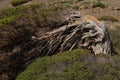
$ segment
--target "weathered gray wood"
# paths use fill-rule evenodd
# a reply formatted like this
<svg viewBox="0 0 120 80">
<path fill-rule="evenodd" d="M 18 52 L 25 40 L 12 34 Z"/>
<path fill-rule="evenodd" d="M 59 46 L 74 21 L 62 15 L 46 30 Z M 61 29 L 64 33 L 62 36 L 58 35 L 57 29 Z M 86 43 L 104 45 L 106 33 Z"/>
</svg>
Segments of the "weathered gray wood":
<svg viewBox="0 0 120 80">
<path fill-rule="evenodd" d="M 72 50 L 78 48 L 88 49 L 92 51 L 90 52 L 93 54 L 99 54 L 101 53 L 111 55 L 113 54 L 112 49 L 112 43 L 110 39 L 109 35 L 104 24 L 95 18 L 91 16 L 81 16 L 80 13 L 76 12 L 71 12 L 67 17 L 63 25 L 58 28 L 52 31 L 48 32 L 41 37 L 39 37 L 31 36 L 31 40 L 29 40 L 22 44 L 16 45 L 13 48 L 8 54 L 4 54 L 1 52 L 5 57 L 6 62 L 4 63 L 3 64 L 1 59 L 0 62 L 2 66 L 0 66 L 0 71 L 2 75 L 0 75 L 0 77 L 4 75 L 5 75 L 9 78 L 12 80 L 15 79 L 16 75 L 28 66 L 28 64 L 32 62 L 38 57 L 54 55 L 58 53 L 60 53 L 67 50 Z M 2 49 L 0 50 L 2 51 Z M 5 66 L 7 67 L 4 67 Z"/>
<path fill-rule="evenodd" d="M 67 22 L 68 23 L 63 26 L 50 32 L 49 32 L 42 36 L 44 37 L 37 38 L 38 43 L 40 43 L 39 45 L 43 44 L 44 40 L 46 44 L 39 49 L 38 53 L 49 55 L 65 51 L 66 50 L 71 50 L 77 48 L 85 48 L 91 50 L 92 53 L 97 54 L 103 53 L 104 54 L 108 54 L 112 55 L 112 43 L 110 39 L 109 35 L 104 24 L 103 23 L 99 21 L 95 18 L 91 16 L 83 16 L 81 17 L 79 13 L 75 13 L 70 15 L 69 15 L 66 20 Z M 42 52 L 45 50 L 45 53 Z"/>
</svg>

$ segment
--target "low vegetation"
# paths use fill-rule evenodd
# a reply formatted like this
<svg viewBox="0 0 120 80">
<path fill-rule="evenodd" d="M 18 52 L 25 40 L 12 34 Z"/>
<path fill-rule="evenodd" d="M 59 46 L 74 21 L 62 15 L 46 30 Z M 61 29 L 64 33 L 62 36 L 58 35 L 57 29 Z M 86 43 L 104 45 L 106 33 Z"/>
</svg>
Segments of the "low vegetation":
<svg viewBox="0 0 120 80">
<path fill-rule="evenodd" d="M 93 8 L 99 7 L 102 8 L 106 8 L 107 6 L 107 4 L 106 3 L 99 0 L 97 0 L 93 2 L 92 5 Z"/>
<path fill-rule="evenodd" d="M 62 6 L 62 4 L 57 6 L 51 5 L 48 7 L 44 5 L 41 5 L 34 4 L 30 5 L 26 5 L 18 6 L 13 8 L 2 10 L 0 12 L 0 35 L 5 37 L 0 37 L 0 45 L 1 43 L 0 47 L 3 46 L 7 46 L 17 44 L 17 45 L 22 43 L 30 39 L 31 37 L 29 36 L 33 35 L 38 36 L 42 35 L 46 30 L 52 30 L 54 28 L 59 27 L 59 26 L 62 22 L 63 21 L 65 20 L 63 16 L 64 11 L 69 7 L 67 6 Z M 45 29 L 45 30 L 43 29 L 43 30 L 42 34 L 40 33 L 39 35 L 40 29 L 40 28 L 46 28 Z"/>
<path fill-rule="evenodd" d="M 120 78 L 120 57 L 118 56 L 113 56 L 99 55 L 95 56 L 91 54 L 89 54 L 90 52 L 86 50 L 82 50 L 76 49 L 78 50 L 69 51 L 57 54 L 57 55 L 43 57 L 39 58 L 26 69 L 21 73 L 17 76 L 16 80 L 119 80 Z M 56 6 L 57 5 L 50 4 L 47 6 L 43 5 L 45 4 L 39 5 L 20 5 L 27 2 L 32 0 L 11 0 L 11 4 L 16 7 L 8 9 L 2 10 L 0 12 L 0 47 L 4 47 L 2 48 L 4 52 L 11 52 L 13 48 L 19 45 L 24 46 L 21 44 L 23 44 L 31 39 L 31 35 L 42 35 L 42 32 L 41 34 L 37 34 L 34 32 L 40 32 L 38 31 L 40 28 L 41 32 L 43 27 L 48 29 L 49 31 L 53 28 L 57 28 L 63 20 L 65 20 L 62 15 L 63 15 L 64 11 L 71 7 L 72 0 L 68 3 L 61 3 Z M 115 51 L 118 53 L 120 52 L 120 30 L 118 27 L 118 29 L 110 31 L 110 35 L 112 39 Z M 105 3 L 101 1 L 96 1 L 98 2 L 85 2 L 80 5 L 82 5 L 88 8 L 90 7 L 94 8 L 98 7 L 105 8 L 107 7 L 106 3 Z M 98 19 L 101 20 L 116 22 L 119 20 L 115 18 L 110 16 L 104 16 Z M 2 65 L 5 70 L 3 69 L 7 75 L 7 69 L 9 73 L 10 70 L 8 70 L 9 66 L 6 66 L 8 64 L 5 64 L 5 68 L 4 65 Z M 78 6 L 77 7 L 73 7 L 77 9 L 80 7 Z M 75 0 L 78 1 L 82 1 L 80 0 Z M 22 60 L 21 56 L 20 59 Z M 11 73 L 8 74 L 11 75 Z"/>
<path fill-rule="evenodd" d="M 16 79 L 17 80 L 114 80 L 114 79 L 118 80 L 120 77 L 120 69 L 119 71 L 120 66 L 119 62 L 120 58 L 116 56 L 112 56 L 112 57 L 104 55 L 98 55 L 96 56 L 89 54 L 90 52 L 86 50 L 82 50 L 76 49 L 78 50 L 69 51 L 55 55 L 56 56 L 46 57 L 40 58 L 38 59 L 33 63 L 24 71 L 20 74 L 18 76 Z"/>
<path fill-rule="evenodd" d="M 83 2 L 82 4 L 81 2 L 81 7 L 84 8 L 90 8 L 92 3 L 93 2 Z"/>
<path fill-rule="evenodd" d="M 62 14 L 62 10 L 63 10 L 68 7 L 69 7 L 69 5 L 63 4 L 61 4 L 57 6 L 52 5 L 49 7 L 47 7 L 43 5 L 39 5 L 31 4 L 32 5 L 28 5 L 18 6 L 13 8 L 2 10 L 0 12 L 0 26 L 5 25 L 7 23 L 9 23 L 14 20 L 19 19 L 19 17 L 24 15 L 25 16 L 29 17 L 29 18 L 33 19 L 38 18 L 36 20 L 40 17 L 44 17 L 38 20 L 41 20 L 42 22 L 43 18 L 45 18 L 44 19 L 49 17 L 53 17 L 54 18 L 51 18 L 51 20 L 54 19 L 55 20 L 55 18 L 53 16 L 56 16 L 60 14 L 58 11 L 61 11 L 61 15 Z M 57 20 L 56 21 L 52 21 L 54 22 L 57 22 Z M 57 19 L 59 20 L 61 19 Z M 35 14 L 37 15 L 34 15 Z"/>
<path fill-rule="evenodd" d="M 97 8 L 95 7 L 106 8 L 107 6 L 107 4 L 105 2 L 97 0 L 93 1 L 88 1 L 90 2 L 86 1 L 81 3 L 81 6 L 84 8 Z"/>
<path fill-rule="evenodd" d="M 22 4 L 26 3 L 30 1 L 33 1 L 31 0 L 11 0 L 11 4 L 14 6 L 18 6 Z"/>
<path fill-rule="evenodd" d="M 39 5 L 28 5 L 26 6 L 20 6 L 13 8 L 2 10 L 0 12 L 0 26 L 2 26 L 11 22 L 15 20 L 20 19 L 18 18 L 22 15 L 25 15 L 27 13 L 26 10 L 31 9 L 31 10 L 37 7 Z"/>
<path fill-rule="evenodd" d="M 20 15 L 14 16 L 16 15 L 12 16 L 6 18 L 0 19 L 0 26 L 2 26 L 11 22 L 17 19 L 17 17 L 18 19 Z"/>
<path fill-rule="evenodd" d="M 120 54 L 120 26 L 117 26 L 116 30 L 109 30 L 110 36 L 113 42 L 114 50 L 116 53 Z"/>
<path fill-rule="evenodd" d="M 118 22 L 118 19 L 114 17 L 110 16 L 103 16 L 97 19 L 104 21 L 105 21 Z"/>
</svg>

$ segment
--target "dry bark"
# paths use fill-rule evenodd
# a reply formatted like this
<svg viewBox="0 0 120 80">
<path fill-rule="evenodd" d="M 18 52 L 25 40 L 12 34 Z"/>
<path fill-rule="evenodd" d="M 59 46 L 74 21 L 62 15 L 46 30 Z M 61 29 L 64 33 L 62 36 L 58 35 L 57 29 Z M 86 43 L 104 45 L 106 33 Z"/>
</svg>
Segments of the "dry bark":
<svg viewBox="0 0 120 80">
<path fill-rule="evenodd" d="M 50 56 L 55 54 L 60 53 L 67 50 L 72 50 L 77 48 L 81 48 L 90 50 L 92 54 L 99 54 L 101 53 L 111 55 L 113 54 L 112 49 L 112 43 L 110 39 L 109 35 L 104 24 L 100 22 L 95 18 L 91 16 L 81 16 L 80 13 L 76 12 L 72 13 L 70 13 L 70 14 L 62 24 L 60 24 L 60 27 L 52 31 L 48 32 L 44 35 L 42 37 L 38 38 L 34 36 L 31 37 L 31 40 L 27 41 L 26 42 L 19 45 L 14 46 L 13 50 L 7 54 L 6 59 L 7 60 L 6 63 L 1 64 L 3 65 L 8 64 L 8 66 L 4 67 L 0 67 L 0 77 L 6 75 L 8 79 L 4 79 L 7 80 L 11 80 L 15 79 L 16 75 L 20 72 L 25 68 L 27 67 L 29 63 L 33 62 L 37 57 L 40 57 L 48 55 Z M 0 61 L 2 61 L 1 59 Z"/>
<path fill-rule="evenodd" d="M 36 44 L 37 46 L 37 48 L 33 48 L 39 52 L 37 53 L 48 55 L 52 55 L 56 53 L 60 53 L 66 50 L 71 50 L 77 48 L 85 48 L 91 50 L 91 53 L 97 54 L 101 54 L 100 53 L 112 55 L 112 43 L 110 39 L 109 35 L 104 24 L 93 17 L 91 16 L 83 16 L 81 17 L 79 13 L 74 13 L 69 16 L 65 22 L 67 23 L 63 25 L 63 26 L 59 28 L 47 33 L 41 37 L 34 40 L 36 40 L 35 43 L 32 44 L 32 46 Z"/>
</svg>

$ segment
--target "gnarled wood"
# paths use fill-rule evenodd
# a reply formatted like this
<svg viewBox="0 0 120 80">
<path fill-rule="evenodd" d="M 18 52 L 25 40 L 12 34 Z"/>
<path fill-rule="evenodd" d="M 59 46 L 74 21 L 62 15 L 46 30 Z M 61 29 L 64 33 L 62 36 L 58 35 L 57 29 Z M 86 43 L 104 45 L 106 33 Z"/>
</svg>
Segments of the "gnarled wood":
<svg viewBox="0 0 120 80">
<path fill-rule="evenodd" d="M 3 64 L 1 59 L 0 61 L 1 65 L 4 65 L 0 67 L 0 73 L 1 71 L 0 77 L 5 76 L 10 80 L 10 79 L 13 80 L 17 74 L 18 73 L 22 71 L 23 69 L 27 67 L 29 63 L 33 62 L 37 57 L 40 57 L 48 55 L 53 55 L 68 50 L 72 50 L 76 48 L 80 48 L 87 49 L 91 50 L 91 53 L 95 54 L 99 54 L 101 53 L 110 55 L 114 54 L 112 52 L 112 43 L 110 39 L 109 35 L 106 29 L 104 24 L 99 21 L 95 18 L 91 16 L 88 15 L 82 16 L 77 12 L 73 12 L 75 13 L 70 13 L 70 14 L 63 23 L 60 27 L 52 31 L 48 32 L 42 36 L 43 37 L 38 38 L 34 36 L 31 36 L 31 40 L 26 41 L 26 42 L 19 45 L 14 46 L 13 50 L 7 54 L 5 56 L 6 62 L 4 63 Z M 2 47 L 1 50 L 2 52 Z M 6 67 L 4 67 L 5 65 Z M 7 66 L 6 65 L 7 63 Z"/>
<path fill-rule="evenodd" d="M 77 48 L 85 48 L 91 50 L 92 53 L 97 54 L 103 53 L 104 54 L 108 54 L 112 55 L 112 43 L 110 39 L 109 35 L 104 24 L 93 17 L 88 15 L 84 16 L 81 17 L 79 13 L 74 13 L 69 16 L 66 21 L 68 23 L 63 26 L 59 28 L 47 33 L 41 37 L 36 39 L 39 41 L 35 44 L 38 44 L 39 42 L 38 48 L 40 49 L 34 49 L 37 50 L 39 54 L 51 55 L 57 53 L 62 52 L 66 50 L 71 50 Z M 33 44 L 34 46 L 34 43 Z M 42 45 L 44 46 L 41 46 Z"/>
</svg>

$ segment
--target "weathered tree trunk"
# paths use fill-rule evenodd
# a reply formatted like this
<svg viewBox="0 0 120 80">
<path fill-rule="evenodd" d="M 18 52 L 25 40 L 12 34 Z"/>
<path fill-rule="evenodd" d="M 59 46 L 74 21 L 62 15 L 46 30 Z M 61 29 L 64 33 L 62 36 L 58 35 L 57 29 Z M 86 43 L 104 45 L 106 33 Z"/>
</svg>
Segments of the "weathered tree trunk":
<svg viewBox="0 0 120 80">
<path fill-rule="evenodd" d="M 1 67 L 0 68 L 2 69 L 1 72 L 1 76 L 3 76 L 6 74 L 12 80 L 14 79 L 17 73 L 21 72 L 27 65 L 33 61 L 38 57 L 40 57 L 48 55 L 53 55 L 57 53 L 60 53 L 67 50 L 72 50 L 76 48 L 80 48 L 87 49 L 91 51 L 91 53 L 96 54 L 100 54 L 100 53 L 112 55 L 112 43 L 110 39 L 109 35 L 106 29 L 104 24 L 100 22 L 95 18 L 91 16 L 82 16 L 78 13 L 73 13 L 69 15 L 64 23 L 60 25 L 60 27 L 52 31 L 46 33 L 46 34 L 39 38 L 33 37 L 30 38 L 33 39 L 23 44 L 19 45 L 18 45 L 14 48 L 12 52 L 10 52 L 6 59 L 8 62 L 1 64 L 4 65 L 9 63 L 9 65 L 5 67 L 7 68 Z"/>
<path fill-rule="evenodd" d="M 75 14 L 70 15 L 67 19 L 65 24 L 61 27 L 52 31 L 47 33 L 41 37 L 36 39 L 35 43 L 31 44 L 30 42 L 31 47 L 36 44 L 37 46 L 36 48 L 32 48 L 32 52 L 34 53 L 34 50 L 38 52 L 38 54 L 45 55 L 52 55 L 56 53 L 60 53 L 66 50 L 71 50 L 77 48 L 85 48 L 91 50 L 92 53 L 96 54 L 100 54 L 100 53 L 112 55 L 112 43 L 110 39 L 109 35 L 104 24 L 99 21 L 95 18 L 91 16 L 88 15 L 84 16 L 81 17 L 78 13 L 73 13 Z M 29 44 L 28 47 L 30 47 Z M 31 50 L 30 51 L 31 53 Z"/>
</svg>

